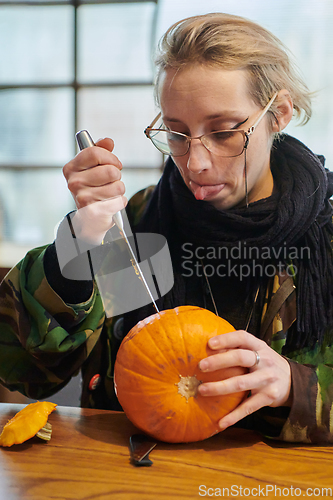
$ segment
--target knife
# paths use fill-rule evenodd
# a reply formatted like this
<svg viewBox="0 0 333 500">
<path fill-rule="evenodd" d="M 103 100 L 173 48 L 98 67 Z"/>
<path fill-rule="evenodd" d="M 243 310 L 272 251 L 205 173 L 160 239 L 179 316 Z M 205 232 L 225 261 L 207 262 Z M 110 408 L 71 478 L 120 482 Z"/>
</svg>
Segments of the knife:
<svg viewBox="0 0 333 500">
<path fill-rule="evenodd" d="M 130 244 L 127 236 L 124 229 L 124 225 L 122 216 L 120 211 L 113 215 L 113 219 L 122 237 L 125 241 L 131 256 L 131 263 L 136 273 L 143 284 L 150 298 L 157 313 L 159 312 L 159 310 L 149 287 L 143 274 L 136 257 L 134 252 Z M 79 149 L 82 150 L 89 147 L 95 146 L 95 144 L 87 130 L 82 130 L 76 133 L 76 138 Z"/>
<path fill-rule="evenodd" d="M 149 453 L 156 447 L 157 443 L 150 437 L 143 434 L 135 434 L 131 436 L 129 441 L 130 445 L 130 449 L 132 461 L 134 465 L 139 466 L 150 466 L 154 463 L 149 459 Z"/>
</svg>

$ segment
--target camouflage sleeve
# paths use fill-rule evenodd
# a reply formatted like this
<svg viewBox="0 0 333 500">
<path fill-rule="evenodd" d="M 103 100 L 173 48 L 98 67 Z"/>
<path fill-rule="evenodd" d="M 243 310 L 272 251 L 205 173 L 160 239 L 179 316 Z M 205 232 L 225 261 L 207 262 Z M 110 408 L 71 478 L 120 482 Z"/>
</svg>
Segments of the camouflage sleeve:
<svg viewBox="0 0 333 500">
<path fill-rule="evenodd" d="M 246 426 L 256 430 L 267 437 L 288 442 L 319 443 L 333 443 L 333 347 L 327 340 L 322 346 L 318 346 L 311 350 L 307 348 L 289 354 L 285 358 L 289 362 L 291 370 L 293 398 L 291 407 L 281 407 L 277 408 L 265 407 L 254 413 L 252 417 L 246 422 Z M 292 290 L 292 286 L 286 287 L 288 279 L 292 283 L 292 279 L 283 273 L 275 276 L 272 288 L 272 297 L 267 308 L 268 301 L 264 304 L 262 326 L 267 322 L 264 338 L 275 351 L 282 355 L 288 330 L 296 318 L 296 306 L 295 293 L 285 294 L 286 290 Z M 275 315 L 270 315 L 266 313 L 271 306 Z M 281 301 L 274 301 L 280 292 Z M 267 316 L 270 316 L 270 322 L 265 321 Z"/>
<path fill-rule="evenodd" d="M 49 245 L 31 250 L 20 263 L 15 266 L 4 279 L 0 287 L 0 383 L 12 390 L 16 390 L 33 399 L 41 399 L 49 396 L 61 389 L 82 366 L 96 344 L 105 323 L 105 313 L 100 294 L 95 282 L 90 297 L 84 302 L 75 304 L 64 302 L 73 296 L 73 291 L 68 289 L 68 280 L 63 280 L 55 292 L 53 279 L 56 272 L 50 258 L 47 275 L 45 272 L 45 255 Z M 135 195 L 128 204 L 129 218 L 132 224 L 140 218 L 155 187 L 151 186 Z M 72 234 L 65 234 L 62 241 L 67 260 L 67 254 L 77 256 Z M 87 266 L 79 265 L 84 274 L 79 279 L 91 280 L 90 266 L 87 273 Z M 67 226 L 63 223 L 62 227 L 66 233 Z M 75 271 L 74 265 L 67 272 Z M 85 292 L 80 297 L 87 297 Z M 57 248 L 57 256 L 59 261 L 59 253 Z M 64 250 L 60 244 L 59 250 Z M 80 252 L 84 253 L 80 246 Z"/>
<path fill-rule="evenodd" d="M 95 285 L 90 298 L 86 302 L 73 305 L 65 303 L 51 288 L 44 274 L 43 258 L 47 247 L 42 247 L 30 251 L 21 262 L 10 271 L 1 284 L 0 293 L 0 382 L 11 390 L 17 390 L 31 398 L 38 399 L 47 397 L 62 388 L 68 381 L 72 375 L 76 373 L 95 345 L 104 323 L 104 311 L 101 299 Z"/>
<path fill-rule="evenodd" d="M 330 346 L 317 347 L 317 348 L 310 352 L 300 353 L 293 355 L 293 359 L 289 360 L 292 374 L 293 398 L 293 403 L 288 417 L 282 428 L 279 439 L 290 442 L 317 443 L 333 443 L 333 348 Z"/>
<path fill-rule="evenodd" d="M 247 426 L 270 438 L 288 442 L 322 444 L 333 443 L 333 348 L 317 348 L 312 352 L 294 354 L 292 359 L 288 359 L 291 369 L 293 398 L 292 407 L 281 407 L 277 408 L 265 407 L 254 413 Z"/>
</svg>

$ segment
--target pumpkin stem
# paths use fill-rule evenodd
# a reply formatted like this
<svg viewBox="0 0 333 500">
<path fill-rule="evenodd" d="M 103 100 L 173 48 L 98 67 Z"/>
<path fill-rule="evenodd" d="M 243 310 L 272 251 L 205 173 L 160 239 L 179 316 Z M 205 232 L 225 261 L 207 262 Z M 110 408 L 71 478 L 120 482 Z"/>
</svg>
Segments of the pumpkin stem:
<svg viewBox="0 0 333 500">
<path fill-rule="evenodd" d="M 202 382 L 198 380 L 196 376 L 188 376 L 184 377 L 180 375 L 179 374 L 180 379 L 179 383 L 174 384 L 178 386 L 178 393 L 185 397 L 187 401 L 188 402 L 189 397 L 196 397 L 198 391 L 198 387 Z"/>
<path fill-rule="evenodd" d="M 37 432 L 36 436 L 43 440 L 48 441 L 51 439 L 52 431 L 52 425 L 48 422 L 47 422 L 44 427 L 43 427 Z"/>
</svg>

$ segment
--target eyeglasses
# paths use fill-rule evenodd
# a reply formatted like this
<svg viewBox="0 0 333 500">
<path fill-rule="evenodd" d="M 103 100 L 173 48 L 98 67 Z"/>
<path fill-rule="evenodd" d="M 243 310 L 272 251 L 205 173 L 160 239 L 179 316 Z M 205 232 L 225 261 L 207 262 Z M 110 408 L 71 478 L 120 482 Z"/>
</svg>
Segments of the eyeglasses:
<svg viewBox="0 0 333 500">
<path fill-rule="evenodd" d="M 253 125 L 247 131 L 240 129 L 228 130 L 224 130 L 213 132 L 196 137 L 190 137 L 185 134 L 164 129 L 165 125 L 163 124 L 157 129 L 153 127 L 161 117 L 161 113 L 159 113 L 149 126 L 144 131 L 145 135 L 149 138 L 157 149 L 164 154 L 174 157 L 184 156 L 188 153 L 191 143 L 195 139 L 200 140 L 203 145 L 207 150 L 216 155 L 222 157 L 235 157 L 240 156 L 247 147 L 251 136 L 273 103 L 277 95 L 277 91 L 262 111 Z"/>
</svg>

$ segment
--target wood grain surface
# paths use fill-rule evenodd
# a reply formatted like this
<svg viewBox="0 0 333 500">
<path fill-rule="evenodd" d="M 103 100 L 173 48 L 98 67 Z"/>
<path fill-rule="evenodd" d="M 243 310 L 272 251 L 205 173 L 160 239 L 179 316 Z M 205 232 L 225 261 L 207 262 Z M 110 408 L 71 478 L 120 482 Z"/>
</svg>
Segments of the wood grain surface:
<svg viewBox="0 0 333 500">
<path fill-rule="evenodd" d="M 0 448 L 0 500 L 18 500 L 27 499 L 36 500 L 61 499 L 89 500 L 124 499 L 139 500 L 221 498 L 271 498 L 308 497 L 325 498 L 333 495 L 333 448 L 287 444 L 262 440 L 260 436 L 250 431 L 231 429 L 202 442 L 180 445 L 159 443 L 149 456 L 154 464 L 150 467 L 136 467 L 131 463 L 128 445 L 129 437 L 138 431 L 127 419 L 123 413 L 67 407 L 58 407 L 48 420 L 53 426 L 52 440 L 46 444 L 35 437 L 25 443 L 8 448 Z M 0 428 L 24 405 L 4 404 L 0 405 Z"/>
</svg>

